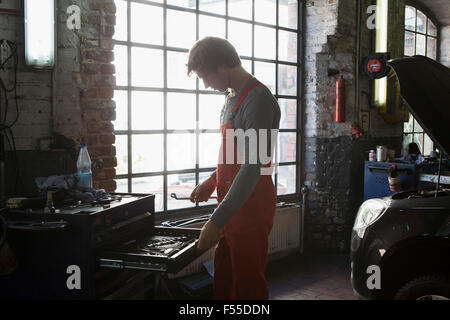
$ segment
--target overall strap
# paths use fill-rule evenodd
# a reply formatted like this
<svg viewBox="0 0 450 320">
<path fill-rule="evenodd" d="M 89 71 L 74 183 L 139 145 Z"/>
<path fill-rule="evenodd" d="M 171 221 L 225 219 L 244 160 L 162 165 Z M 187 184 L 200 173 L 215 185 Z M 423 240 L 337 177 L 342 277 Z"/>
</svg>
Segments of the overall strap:
<svg viewBox="0 0 450 320">
<path fill-rule="evenodd" d="M 237 101 L 231 111 L 233 114 L 234 115 L 240 108 L 243 102 L 248 95 L 249 91 L 255 87 L 258 86 L 263 86 L 263 84 L 261 82 L 257 81 L 255 81 L 247 87 L 245 91 L 242 93 Z"/>
</svg>

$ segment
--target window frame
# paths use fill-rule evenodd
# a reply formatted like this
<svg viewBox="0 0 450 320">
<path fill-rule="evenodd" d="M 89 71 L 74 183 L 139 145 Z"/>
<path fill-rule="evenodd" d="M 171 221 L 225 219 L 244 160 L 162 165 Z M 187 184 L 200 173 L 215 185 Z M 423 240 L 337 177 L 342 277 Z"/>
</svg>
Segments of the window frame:
<svg viewBox="0 0 450 320">
<path fill-rule="evenodd" d="M 297 29 L 293 29 L 279 25 L 279 4 L 280 0 L 276 0 L 276 24 L 271 24 L 255 21 L 255 0 L 252 0 L 252 21 L 228 15 L 228 0 L 225 0 L 225 14 L 219 14 L 200 10 L 200 2 L 196 0 L 196 9 L 169 5 L 166 0 L 161 3 L 157 2 L 140 0 L 121 0 L 126 2 L 127 8 L 127 36 L 126 40 L 113 39 L 114 44 L 126 46 L 127 54 L 127 85 L 115 85 L 114 90 L 125 91 L 127 96 L 127 130 L 114 130 L 114 135 L 127 136 L 127 173 L 115 175 L 115 180 L 123 179 L 127 181 L 128 192 L 132 192 L 132 179 L 158 176 L 163 178 L 163 211 L 157 212 L 157 220 L 169 220 L 173 218 L 177 219 L 200 215 L 211 212 L 215 205 L 205 205 L 186 208 L 168 210 L 168 176 L 175 174 L 191 173 L 195 174 L 195 186 L 199 181 L 199 174 L 203 172 L 212 172 L 216 167 L 199 168 L 199 136 L 206 131 L 210 133 L 220 133 L 220 130 L 206 130 L 198 128 L 199 112 L 199 97 L 204 94 L 223 95 L 215 91 L 201 89 L 199 79 L 196 79 L 196 87 L 192 89 L 181 89 L 169 88 L 167 83 L 168 61 L 168 52 L 178 52 L 187 53 L 189 49 L 167 46 L 167 9 L 193 13 L 196 15 L 196 39 L 199 39 L 199 15 L 224 19 L 225 23 L 225 37 L 228 39 L 229 21 L 233 21 L 250 23 L 252 27 L 252 56 L 240 56 L 242 60 L 251 61 L 252 68 L 248 71 L 254 74 L 255 68 L 255 62 L 267 62 L 275 64 L 275 98 L 297 100 L 296 118 L 296 129 L 279 129 L 279 133 L 289 132 L 296 134 L 296 161 L 277 163 L 278 167 L 295 165 L 296 169 L 295 186 L 295 193 L 284 195 L 277 195 L 278 202 L 300 201 L 300 187 L 303 174 L 301 148 L 302 143 L 301 134 L 303 127 L 302 116 L 303 60 L 303 23 L 304 1 L 297 0 Z M 163 45 L 145 44 L 131 41 L 131 3 L 138 3 L 163 8 Z M 132 130 L 131 115 L 132 103 L 131 99 L 133 91 L 156 92 L 161 92 L 163 96 L 164 125 L 162 130 Z M 163 51 L 163 88 L 141 87 L 136 87 L 132 85 L 131 71 L 132 67 L 132 48 L 140 48 L 157 49 Z M 132 168 L 133 161 L 132 138 L 138 134 L 163 134 L 164 169 L 158 172 L 133 173 Z M 193 93 L 196 97 L 196 128 L 192 130 L 177 130 L 167 129 L 167 93 Z M 196 161 L 195 168 L 182 170 L 167 170 L 167 138 L 170 133 L 182 133 L 188 132 L 195 134 L 196 146 Z M 275 59 L 255 58 L 255 26 L 269 27 L 276 31 L 276 48 Z M 280 60 L 278 47 L 279 39 L 279 30 L 297 33 L 297 62 L 291 62 Z M 279 65 L 297 67 L 297 95 L 279 95 Z M 278 185 L 278 175 L 275 175 L 274 183 Z"/>
<path fill-rule="evenodd" d="M 415 13 L 415 20 L 414 24 L 417 29 L 417 10 L 422 12 L 426 17 L 427 24 L 426 25 L 426 33 L 418 32 L 417 30 L 412 30 L 406 29 L 406 23 L 403 31 L 404 33 L 409 32 L 414 34 L 416 39 L 416 34 L 425 35 L 425 56 L 429 55 L 428 54 L 428 37 L 435 38 L 436 40 L 436 61 L 440 61 L 440 26 L 439 22 L 430 10 L 421 4 L 416 1 L 412 0 L 407 0 L 405 3 L 405 12 L 406 10 L 406 6 L 412 7 L 416 10 Z M 410 117 L 412 117 L 412 131 L 405 131 L 405 122 L 403 125 L 402 131 L 403 141 L 405 141 L 408 136 L 412 135 L 413 137 L 416 135 L 421 135 L 423 141 L 425 142 L 426 135 L 430 140 L 434 142 L 427 134 L 422 127 L 422 131 L 415 130 L 415 125 L 417 122 L 414 117 L 410 113 Z M 437 31 L 435 36 L 428 35 L 428 18 L 436 26 Z M 424 155 L 425 147 L 425 143 L 424 143 L 420 146 L 420 150 L 423 156 Z M 415 40 L 414 45 L 414 55 L 416 55 L 417 49 L 417 43 Z M 406 21 L 406 14 L 405 16 L 405 23 Z"/>
</svg>

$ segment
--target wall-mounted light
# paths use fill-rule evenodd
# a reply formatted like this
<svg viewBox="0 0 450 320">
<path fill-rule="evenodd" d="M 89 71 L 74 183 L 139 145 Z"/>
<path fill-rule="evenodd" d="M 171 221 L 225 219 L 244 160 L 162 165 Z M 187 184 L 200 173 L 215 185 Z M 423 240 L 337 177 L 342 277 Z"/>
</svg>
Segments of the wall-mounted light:
<svg viewBox="0 0 450 320">
<path fill-rule="evenodd" d="M 55 5 L 54 0 L 24 0 L 25 32 L 25 56 L 26 64 L 29 66 L 41 68 L 50 68 L 54 66 L 55 48 Z"/>
<path fill-rule="evenodd" d="M 387 52 L 388 26 L 388 0 L 377 0 L 376 21 L 376 41 L 375 46 L 376 52 L 381 53 Z M 387 77 L 379 79 L 375 79 L 375 84 L 374 82 L 375 90 L 374 101 L 376 106 L 385 106 L 387 101 Z"/>
</svg>

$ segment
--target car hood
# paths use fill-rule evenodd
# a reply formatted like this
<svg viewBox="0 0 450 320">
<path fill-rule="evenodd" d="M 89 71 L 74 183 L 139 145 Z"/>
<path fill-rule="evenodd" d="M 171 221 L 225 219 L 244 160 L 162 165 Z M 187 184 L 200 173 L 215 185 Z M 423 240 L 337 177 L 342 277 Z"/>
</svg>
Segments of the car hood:
<svg viewBox="0 0 450 320">
<path fill-rule="evenodd" d="M 415 56 L 411 57 L 404 57 L 391 60 L 387 63 L 395 73 L 399 81 L 400 87 L 400 94 L 406 102 L 410 112 L 429 136 L 448 154 L 450 150 L 450 69 L 432 59 L 422 56 Z"/>
</svg>

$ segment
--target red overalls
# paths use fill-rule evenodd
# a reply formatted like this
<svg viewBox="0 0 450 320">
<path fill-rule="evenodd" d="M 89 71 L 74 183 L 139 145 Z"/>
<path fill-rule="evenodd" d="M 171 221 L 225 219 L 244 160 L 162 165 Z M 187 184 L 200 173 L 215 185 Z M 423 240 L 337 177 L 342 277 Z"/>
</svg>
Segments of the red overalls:
<svg viewBox="0 0 450 320">
<path fill-rule="evenodd" d="M 215 249 L 214 266 L 214 289 L 215 299 L 250 299 L 259 300 L 268 299 L 268 291 L 265 278 L 266 261 L 268 249 L 268 237 L 273 224 L 276 205 L 276 195 L 271 175 L 262 175 L 249 199 L 245 203 L 233 216 L 225 226 L 221 237 Z M 223 200 L 240 168 L 236 160 L 236 142 L 235 145 L 235 164 L 228 164 L 224 161 L 219 161 L 216 173 L 218 203 Z M 263 86 L 258 82 L 254 82 L 246 89 L 233 107 L 232 112 L 234 116 L 247 96 L 249 91 L 256 86 Z M 221 151 L 225 161 L 226 138 L 225 129 L 234 129 L 229 119 L 226 125 L 221 125 L 222 140 Z"/>
</svg>

